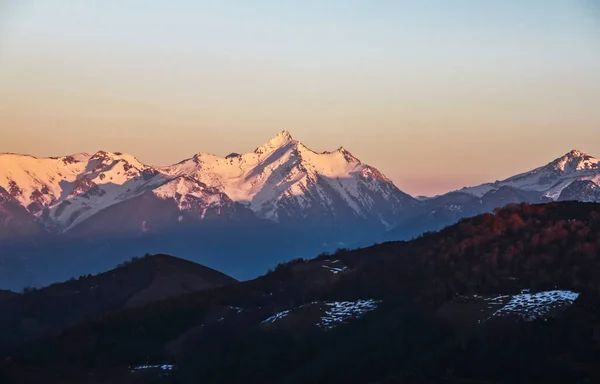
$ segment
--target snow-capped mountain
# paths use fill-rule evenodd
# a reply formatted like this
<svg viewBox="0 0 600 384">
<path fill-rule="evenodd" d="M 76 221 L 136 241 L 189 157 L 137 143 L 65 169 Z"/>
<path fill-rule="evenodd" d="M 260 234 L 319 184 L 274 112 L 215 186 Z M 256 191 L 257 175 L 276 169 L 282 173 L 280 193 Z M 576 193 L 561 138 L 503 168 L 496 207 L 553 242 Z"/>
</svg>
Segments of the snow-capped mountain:
<svg viewBox="0 0 600 384">
<path fill-rule="evenodd" d="M 316 153 L 292 138 L 288 132 L 283 131 L 253 152 L 240 155 L 232 154 L 224 158 L 202 153 L 173 166 L 161 168 L 160 172 L 171 177 L 185 177 L 191 181 L 214 188 L 235 201 L 247 206 L 260 217 L 278 222 L 301 219 L 317 219 L 324 216 L 328 217 L 374 219 L 385 225 L 393 224 L 395 215 L 414 204 L 414 199 L 401 191 L 388 179 L 374 168 L 363 163 L 342 147 L 332 152 Z M 197 184 L 190 183 L 180 184 L 176 186 L 185 190 L 165 189 L 160 196 L 169 197 L 189 194 L 185 188 L 195 188 Z"/>
<path fill-rule="evenodd" d="M 509 178 L 504 180 L 492 183 L 488 183 L 473 187 L 467 187 L 460 190 L 462 192 L 468 193 L 478 197 L 482 196 L 490 191 L 495 190 L 503 186 L 511 187 L 519 190 L 539 193 L 540 196 L 553 200 L 558 200 L 562 191 L 576 181 L 590 181 L 597 186 L 600 182 L 600 160 L 578 150 L 573 150 L 558 158 L 544 166 L 535 169 Z"/>
<path fill-rule="evenodd" d="M 151 216 L 160 221 L 174 217 L 179 222 L 190 219 L 203 220 L 209 215 L 252 213 L 258 218 L 281 223 L 324 222 L 335 226 L 347 224 L 349 220 L 365 222 L 384 228 L 395 224 L 398 214 L 416 204 L 416 200 L 401 191 L 388 179 L 374 168 L 363 163 L 343 148 L 331 152 L 315 153 L 293 138 L 284 130 L 251 153 L 230 155 L 224 158 L 202 152 L 173 166 L 156 167 L 143 164 L 131 155 L 101 151 L 91 155 L 85 153 L 55 158 L 36 158 L 28 155 L 0 154 L 0 187 L 40 224 L 51 231 L 68 232 L 100 215 L 118 232 L 118 223 L 128 220 L 128 226 L 134 225 L 146 232 L 148 223 L 145 216 Z M 170 214 L 160 215 L 149 201 L 164 202 L 159 205 Z"/>
<path fill-rule="evenodd" d="M 600 202 L 600 160 L 577 150 L 573 150 L 544 166 L 500 181 L 464 188 L 431 198 L 420 198 L 417 207 L 409 212 L 393 230 L 384 235 L 383 240 L 409 239 L 427 231 L 439 230 L 464 218 L 491 211 L 511 203 L 542 203 L 552 201 L 576 200 L 586 202 Z"/>
<path fill-rule="evenodd" d="M 66 231 L 102 210 L 118 202 L 129 199 L 165 182 L 164 178 L 151 168 L 142 164 L 132 156 L 124 154 L 100 151 L 91 156 L 85 153 L 55 158 L 37 158 L 25 155 L 4 154 L 0 155 L 0 186 L 7 190 L 9 194 L 48 228 Z"/>
</svg>

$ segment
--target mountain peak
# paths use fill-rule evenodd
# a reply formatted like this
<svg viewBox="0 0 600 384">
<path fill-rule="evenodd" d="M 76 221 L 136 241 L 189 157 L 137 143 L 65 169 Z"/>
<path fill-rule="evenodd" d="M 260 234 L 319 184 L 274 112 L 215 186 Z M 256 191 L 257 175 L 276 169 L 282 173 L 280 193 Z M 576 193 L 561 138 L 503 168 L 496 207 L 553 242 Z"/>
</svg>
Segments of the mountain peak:
<svg viewBox="0 0 600 384">
<path fill-rule="evenodd" d="M 600 165 L 600 161 L 592 156 L 585 153 L 579 150 L 574 149 L 570 151 L 563 156 L 555 160 L 549 164 L 552 168 L 552 169 L 563 172 L 570 172 L 594 169 L 594 171 L 598 169 Z"/>
<path fill-rule="evenodd" d="M 565 154 L 565 157 L 569 157 L 572 158 L 577 157 L 590 156 L 580 150 L 574 149 Z"/>
<path fill-rule="evenodd" d="M 344 156 L 345 160 L 349 163 L 354 162 L 356 162 L 360 163 L 360 160 L 351 154 L 347 149 L 342 146 L 340 146 L 337 150 L 337 152 Z"/>
<path fill-rule="evenodd" d="M 293 141 L 291 134 L 286 130 L 282 130 L 273 137 L 266 143 L 255 150 L 255 153 L 260 154 L 272 151 L 282 147 L 287 144 Z"/>
<path fill-rule="evenodd" d="M 511 186 L 523 191 L 528 191 L 543 192 L 544 198 L 549 198 L 555 200 L 559 197 L 562 190 L 576 180 L 593 180 L 596 184 L 600 177 L 600 159 L 594 157 L 578 149 L 574 149 L 544 165 L 534 169 L 508 178 L 503 180 L 471 187 L 461 189 L 461 192 L 465 192 L 480 197 L 492 190 L 504 185 Z"/>
<path fill-rule="evenodd" d="M 70 155 L 61 157 L 62 161 L 66 163 L 64 164 L 71 163 L 85 162 L 87 161 L 93 156 L 85 152 L 79 152 L 81 153 L 77 153 Z"/>
<path fill-rule="evenodd" d="M 114 154 L 108 151 L 103 150 L 99 150 L 93 154 L 90 158 L 92 160 L 106 159 L 114 157 Z"/>
<path fill-rule="evenodd" d="M 112 152 L 100 150 L 91 156 L 87 154 L 78 154 L 78 156 L 86 157 L 90 160 L 113 161 L 117 161 L 122 160 L 133 164 L 137 164 L 142 165 L 134 156 L 126 153 L 118 152 Z"/>
<path fill-rule="evenodd" d="M 276 137 L 280 137 L 284 138 L 288 140 L 292 140 L 292 137 L 288 130 L 281 130 L 276 136 Z"/>
<path fill-rule="evenodd" d="M 290 133 L 286 130 L 282 130 L 273 137 L 268 143 L 270 144 L 279 145 L 283 145 L 293 140 L 293 139 Z"/>
</svg>

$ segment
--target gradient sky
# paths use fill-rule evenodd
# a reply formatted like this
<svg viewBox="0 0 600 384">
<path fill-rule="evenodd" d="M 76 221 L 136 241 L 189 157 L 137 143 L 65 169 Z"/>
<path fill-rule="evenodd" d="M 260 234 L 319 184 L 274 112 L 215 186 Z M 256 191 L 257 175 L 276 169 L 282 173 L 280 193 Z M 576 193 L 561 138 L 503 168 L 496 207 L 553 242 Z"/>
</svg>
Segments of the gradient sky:
<svg viewBox="0 0 600 384">
<path fill-rule="evenodd" d="M 49 156 L 102 149 L 132 153 L 145 163 L 160 165 L 176 162 L 201 151 L 221 154 L 250 151 L 284 128 L 310 148 L 320 151 L 344 146 L 360 159 L 380 169 L 407 193 L 428 195 L 502 178 L 542 165 L 574 148 L 600 157 L 600 4 L 594 0 L 191 0 L 0 0 L 0 151 Z"/>
</svg>

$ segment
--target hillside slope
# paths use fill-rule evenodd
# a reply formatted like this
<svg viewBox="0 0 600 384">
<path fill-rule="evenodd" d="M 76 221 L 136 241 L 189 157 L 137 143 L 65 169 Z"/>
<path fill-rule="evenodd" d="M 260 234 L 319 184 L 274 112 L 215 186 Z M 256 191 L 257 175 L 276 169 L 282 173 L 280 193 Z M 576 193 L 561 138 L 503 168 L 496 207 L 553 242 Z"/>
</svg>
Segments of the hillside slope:
<svg viewBox="0 0 600 384">
<path fill-rule="evenodd" d="M 236 283 L 234 279 L 214 270 L 188 261 L 165 255 L 155 255 L 133 260 L 103 274 L 82 276 L 63 283 L 57 283 L 41 289 L 26 289 L 23 294 L 10 296 L 0 301 L 0 327 L 5 330 L 0 337 L 0 345 L 7 346 L 54 333 L 78 323 L 128 308 L 140 307 L 151 303 L 188 293 Z"/>
<path fill-rule="evenodd" d="M 151 376 L 159 382 L 202 382 L 212 383 L 248 381 L 301 383 L 306 382 L 490 382 L 495 383 L 536 382 L 561 383 L 599 380 L 600 317 L 600 204 L 566 202 L 536 205 L 518 204 L 467 220 L 409 242 L 392 242 L 353 251 L 342 251 L 308 261 L 298 260 L 282 265 L 262 278 L 213 290 L 195 293 L 121 313 L 70 329 L 61 336 L 22 350 L 19 359 L 5 370 L 26 376 L 24 366 L 33 366 L 50 376 L 73 382 L 90 372 L 126 382 L 140 377 L 128 367 L 140 365 L 173 364 L 178 368 L 165 376 L 159 370 Z M 489 299 L 490 310 L 481 307 Z"/>
</svg>

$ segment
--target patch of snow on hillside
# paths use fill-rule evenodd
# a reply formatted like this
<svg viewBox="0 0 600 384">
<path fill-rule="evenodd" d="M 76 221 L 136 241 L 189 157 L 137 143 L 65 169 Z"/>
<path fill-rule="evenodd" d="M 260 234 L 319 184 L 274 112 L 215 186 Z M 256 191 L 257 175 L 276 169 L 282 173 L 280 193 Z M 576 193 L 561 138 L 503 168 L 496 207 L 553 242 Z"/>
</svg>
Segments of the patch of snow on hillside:
<svg viewBox="0 0 600 384">
<path fill-rule="evenodd" d="M 235 306 L 229 306 L 229 309 L 235 310 L 238 314 L 242 312 L 243 310 L 243 308 Z"/>
<path fill-rule="evenodd" d="M 272 323 L 278 320 L 282 319 L 288 315 L 291 311 L 292 310 L 287 310 L 280 312 L 268 318 L 261 322 L 261 324 L 267 324 Z"/>
<path fill-rule="evenodd" d="M 448 206 L 448 209 L 451 211 L 458 212 L 462 211 L 462 206 L 453 204 L 452 204 Z"/>
<path fill-rule="evenodd" d="M 173 365 L 168 364 L 165 364 L 161 365 L 147 365 L 137 366 L 132 368 L 132 372 L 137 371 L 152 369 L 159 369 L 165 371 L 170 371 L 174 370 L 175 366 Z"/>
<path fill-rule="evenodd" d="M 340 268 L 336 267 L 332 267 L 327 265 L 322 265 L 323 268 L 327 269 L 333 273 L 333 274 L 337 274 L 348 270 L 349 269 L 345 266 Z"/>
<path fill-rule="evenodd" d="M 380 302 L 372 299 L 367 300 L 348 301 L 336 302 L 327 302 L 325 303 L 329 308 L 316 326 L 327 329 L 331 329 L 340 324 L 342 324 L 352 319 L 358 318 L 371 311 L 375 310 Z"/>
<path fill-rule="evenodd" d="M 554 290 L 530 294 L 532 293 L 524 293 L 512 296 L 509 302 L 490 316 L 487 320 L 494 317 L 516 315 L 526 321 L 533 321 L 549 313 L 552 309 L 566 305 L 569 306 L 578 298 L 579 294 L 571 291 L 559 290 Z M 507 296 L 500 296 L 485 299 L 491 303 L 504 300 Z"/>
</svg>

